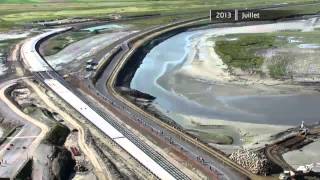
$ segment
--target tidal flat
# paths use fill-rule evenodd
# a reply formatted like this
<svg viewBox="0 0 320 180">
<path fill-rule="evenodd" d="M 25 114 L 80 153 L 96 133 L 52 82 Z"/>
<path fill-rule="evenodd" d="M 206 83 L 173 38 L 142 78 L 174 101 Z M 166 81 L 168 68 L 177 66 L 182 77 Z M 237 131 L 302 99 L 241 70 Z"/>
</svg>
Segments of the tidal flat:
<svg viewBox="0 0 320 180">
<path fill-rule="evenodd" d="M 155 47 L 148 53 L 131 81 L 131 88 L 155 96 L 154 106 L 192 133 L 207 137 L 211 127 L 211 134 L 218 132 L 225 135 L 224 137 L 219 136 L 218 139 L 222 139 L 227 143 L 220 143 L 239 147 L 253 145 L 262 140 L 268 141 L 271 135 L 298 125 L 303 121 L 307 123 L 314 123 L 318 121 L 319 113 L 317 108 L 320 104 L 320 97 L 316 88 L 292 83 L 287 81 L 270 78 L 259 78 L 245 74 L 240 77 L 229 72 L 228 67 L 214 50 L 215 38 L 231 34 L 264 33 L 272 33 L 286 31 L 311 31 L 319 26 L 319 24 L 310 24 L 310 20 L 297 20 L 293 21 L 220 28 L 212 28 L 204 30 L 195 30 L 181 33 L 166 40 Z M 232 137 L 232 144 L 227 138 Z"/>
</svg>

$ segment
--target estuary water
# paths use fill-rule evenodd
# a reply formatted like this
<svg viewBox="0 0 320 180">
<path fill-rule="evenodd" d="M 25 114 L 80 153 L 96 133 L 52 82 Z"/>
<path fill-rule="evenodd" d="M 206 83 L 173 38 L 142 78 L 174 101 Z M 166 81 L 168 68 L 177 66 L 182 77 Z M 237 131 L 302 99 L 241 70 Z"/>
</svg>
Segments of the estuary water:
<svg viewBox="0 0 320 180">
<path fill-rule="evenodd" d="M 147 54 L 134 76 L 131 82 L 131 88 L 151 95 L 155 97 L 154 105 L 158 107 L 163 112 L 172 117 L 177 114 L 187 115 L 207 118 L 255 123 L 289 125 L 297 125 L 303 121 L 308 123 L 320 121 L 320 94 L 316 92 L 312 93 L 306 93 L 295 91 L 285 93 L 274 91 L 270 86 L 270 92 L 259 93 L 255 91 L 255 87 L 247 86 L 242 86 L 234 84 L 211 81 L 205 81 L 175 73 L 180 69 L 189 66 L 187 55 L 192 52 L 193 48 L 192 44 L 205 36 L 210 37 L 228 34 L 249 33 L 261 33 L 285 30 L 299 30 L 310 29 L 310 26 L 317 27 L 314 24 L 310 25 L 309 21 L 302 20 L 296 21 L 283 22 L 268 24 L 221 28 L 214 28 L 203 30 L 198 30 L 180 33 L 166 40 L 155 47 Z"/>
</svg>

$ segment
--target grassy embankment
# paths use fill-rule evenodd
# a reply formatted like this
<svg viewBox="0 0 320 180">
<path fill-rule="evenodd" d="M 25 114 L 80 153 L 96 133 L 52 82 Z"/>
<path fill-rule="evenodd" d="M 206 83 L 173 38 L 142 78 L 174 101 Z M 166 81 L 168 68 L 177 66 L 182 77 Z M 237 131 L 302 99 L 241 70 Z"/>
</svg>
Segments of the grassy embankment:
<svg viewBox="0 0 320 180">
<path fill-rule="evenodd" d="M 189 1 L 187 0 L 163 1 L 141 0 L 119 1 L 110 1 L 94 0 L 89 2 L 80 0 L 71 0 L 63 2 L 57 2 L 50 0 L 2 0 L 0 3 L 0 31 L 9 30 L 16 26 L 20 26 L 26 23 L 29 23 L 34 21 L 59 19 L 73 17 L 107 17 L 109 14 L 116 13 L 124 15 L 132 15 L 158 13 L 166 15 L 169 14 L 190 14 L 201 11 L 206 15 L 209 9 L 243 7 L 252 7 L 276 4 L 282 3 L 282 0 L 272 0 L 268 1 L 250 0 L 244 2 L 241 0 L 220 1 L 201 0 L 197 1 L 193 0 Z M 288 3 L 304 3 L 313 2 L 313 0 L 289 0 Z M 313 5 L 308 8 L 300 8 L 309 10 L 316 9 Z"/>
<path fill-rule="evenodd" d="M 229 145 L 233 144 L 233 138 L 230 136 L 222 133 L 216 132 L 215 131 L 214 133 L 215 129 L 211 130 L 205 130 L 191 129 L 187 132 L 193 135 L 204 142 L 209 144 L 209 143 L 225 145 Z"/>
</svg>

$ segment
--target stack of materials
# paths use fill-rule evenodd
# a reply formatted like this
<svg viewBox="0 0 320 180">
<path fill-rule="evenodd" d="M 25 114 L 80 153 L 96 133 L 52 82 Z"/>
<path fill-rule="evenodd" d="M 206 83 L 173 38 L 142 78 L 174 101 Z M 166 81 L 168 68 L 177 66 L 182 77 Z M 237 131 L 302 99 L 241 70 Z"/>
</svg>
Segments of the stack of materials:
<svg viewBox="0 0 320 180">
<path fill-rule="evenodd" d="M 264 154 L 250 151 L 248 150 L 243 149 L 239 149 L 231 154 L 229 158 L 231 159 L 243 167 L 251 171 L 252 173 L 260 175 L 266 175 L 270 172 L 271 166 L 271 164 Z"/>
</svg>

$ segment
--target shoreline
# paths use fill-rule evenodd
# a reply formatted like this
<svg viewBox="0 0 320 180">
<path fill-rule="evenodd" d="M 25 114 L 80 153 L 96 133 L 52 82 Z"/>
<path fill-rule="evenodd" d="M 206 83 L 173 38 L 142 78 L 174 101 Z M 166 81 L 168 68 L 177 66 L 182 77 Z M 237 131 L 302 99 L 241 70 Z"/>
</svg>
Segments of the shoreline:
<svg viewBox="0 0 320 180">
<path fill-rule="evenodd" d="M 305 89 L 306 86 L 293 82 L 289 80 L 281 80 L 270 78 L 262 78 L 257 75 L 252 75 L 237 69 L 232 73 L 228 72 L 228 67 L 214 50 L 215 42 L 210 34 L 203 33 L 198 41 L 191 40 L 191 47 L 189 53 L 187 53 L 185 62 L 183 63 L 183 67 L 173 72 L 174 75 L 179 74 L 187 77 L 196 79 L 200 81 L 211 83 L 215 83 L 228 85 L 253 86 L 254 88 L 261 89 L 267 91 L 272 91 L 276 89 L 280 89 L 277 91 L 282 91 L 295 92 L 298 90 L 303 93 L 305 92 L 309 93 L 314 92 L 314 88 L 307 86 L 307 89 Z"/>
<path fill-rule="evenodd" d="M 207 128 L 211 127 L 214 131 L 215 126 L 224 129 L 226 134 L 238 133 L 240 138 L 241 143 L 239 144 L 224 145 L 214 144 L 209 144 L 212 146 L 220 149 L 228 153 L 229 153 L 241 147 L 247 149 L 258 149 L 263 148 L 266 144 L 270 144 L 274 140 L 271 136 L 281 132 L 283 132 L 296 126 L 283 125 L 261 124 L 236 121 L 223 120 L 219 119 L 212 119 L 203 117 L 199 117 L 182 115 L 177 115 L 184 119 L 185 123 L 186 124 L 182 126 L 192 127 L 196 128 L 200 126 Z M 229 131 L 234 130 L 234 133 Z"/>
<path fill-rule="evenodd" d="M 192 95 L 194 98 L 198 95 L 184 94 L 186 91 L 182 91 L 184 86 L 180 84 L 178 89 L 174 83 L 178 80 L 173 80 L 171 85 L 168 79 L 177 76 L 195 80 L 203 83 L 219 85 L 227 86 L 219 90 L 214 91 L 216 96 L 228 96 L 232 90 L 228 90 L 228 86 L 233 87 L 238 89 L 230 94 L 233 98 L 242 97 L 264 96 L 277 98 L 279 96 L 288 97 L 298 95 L 311 94 L 315 93 L 314 87 L 292 84 L 287 81 L 276 80 L 271 78 L 263 79 L 256 76 L 245 74 L 241 76 L 236 76 L 228 71 L 228 68 L 214 50 L 214 40 L 212 40 L 212 33 L 204 31 L 189 38 L 189 42 L 186 46 L 187 50 L 184 60 L 175 67 L 170 70 L 163 70 L 168 74 L 173 76 L 161 75 L 166 77 L 162 79 L 157 75 L 157 82 L 158 86 L 165 87 L 166 91 L 170 91 L 182 96 L 185 96 L 188 100 Z M 214 126 L 213 129 L 219 127 L 219 132 L 228 136 L 239 134 L 240 143 L 236 141 L 230 145 L 220 145 L 209 143 L 210 146 L 216 147 L 224 151 L 229 153 L 241 147 L 251 149 L 261 148 L 272 142 L 272 135 L 285 131 L 290 128 L 296 125 L 276 125 L 275 122 L 266 123 L 266 121 L 257 121 L 257 123 L 240 121 L 230 120 L 225 120 L 207 117 L 206 118 L 193 114 L 188 115 L 177 112 L 167 112 L 158 106 L 157 109 L 169 116 L 181 125 L 187 130 L 198 130 L 195 124 L 202 126 Z M 173 116 L 179 116 L 184 120 L 178 120 Z M 223 104 L 222 109 L 228 107 Z M 203 103 L 200 98 L 198 103 Z M 218 103 L 214 106 L 220 106 Z"/>
<path fill-rule="evenodd" d="M 151 73 L 146 84 L 151 83 L 155 84 L 161 88 L 150 89 L 142 84 L 137 90 L 151 95 L 157 97 L 153 104 L 161 112 L 165 114 L 187 130 L 196 128 L 195 124 L 199 123 L 203 127 L 211 125 L 215 131 L 218 127 L 220 132 L 224 131 L 229 136 L 239 134 L 240 144 L 236 141 L 230 145 L 211 145 L 230 152 L 241 146 L 251 149 L 259 148 L 272 142 L 272 135 L 282 132 L 299 124 L 302 120 L 308 119 L 312 122 L 316 111 L 311 110 L 306 111 L 306 116 L 296 116 L 300 111 L 295 104 L 307 96 L 309 97 L 301 105 L 307 107 L 312 104 L 316 92 L 312 86 L 305 86 L 293 84 L 285 84 L 288 82 L 269 79 L 265 79 L 261 80 L 256 77 L 249 77 L 252 79 L 245 79 L 229 73 L 227 67 L 215 52 L 213 40 L 209 40 L 217 30 L 212 31 L 206 29 L 200 32 L 194 32 L 195 36 L 191 37 L 189 41 L 176 43 L 177 38 L 169 40 L 165 42 L 172 41 L 169 47 L 179 46 L 179 49 L 172 49 L 176 53 L 181 53 L 168 56 L 162 57 L 161 61 L 157 58 L 160 53 L 167 50 L 160 45 L 152 49 L 144 60 L 148 59 L 147 64 L 142 64 L 137 71 L 142 71 L 139 77 L 146 77 L 143 71 Z M 268 28 L 266 32 L 282 29 L 296 28 L 297 23 L 299 28 L 304 27 L 304 22 L 300 21 L 284 22 L 278 26 L 278 24 L 256 25 L 260 27 Z M 160 75 L 151 70 L 156 64 L 161 71 Z M 186 50 L 186 55 L 183 55 L 181 49 L 182 45 Z M 260 107 L 261 101 L 267 101 L 264 107 Z M 276 106 L 271 105 L 273 100 L 277 102 Z M 178 56 L 184 59 L 181 61 L 177 60 Z M 245 27 L 240 27 L 241 31 L 244 31 Z M 250 27 L 252 29 L 257 28 L 255 25 Z M 175 102 L 170 104 L 170 99 Z M 220 31 L 218 34 L 225 34 Z M 292 105 L 292 98 L 295 103 Z M 226 118 L 231 120 L 221 120 Z M 194 124 L 189 124 L 193 120 Z M 163 69 L 159 68 L 164 65 Z M 259 109 L 255 109 L 258 105 Z M 294 111 L 293 115 L 290 111 Z M 249 103 L 242 103 L 249 101 Z M 165 104 L 169 106 L 162 106 Z"/>
</svg>

